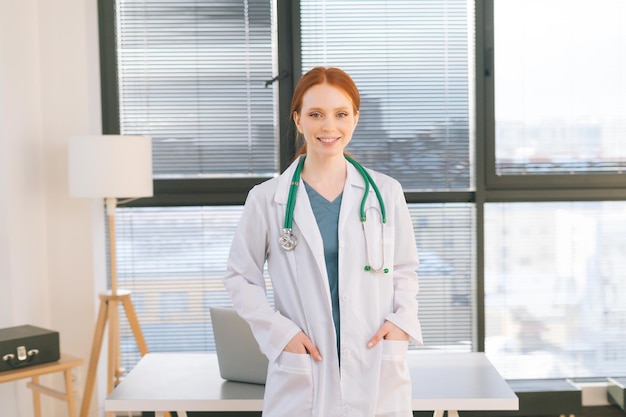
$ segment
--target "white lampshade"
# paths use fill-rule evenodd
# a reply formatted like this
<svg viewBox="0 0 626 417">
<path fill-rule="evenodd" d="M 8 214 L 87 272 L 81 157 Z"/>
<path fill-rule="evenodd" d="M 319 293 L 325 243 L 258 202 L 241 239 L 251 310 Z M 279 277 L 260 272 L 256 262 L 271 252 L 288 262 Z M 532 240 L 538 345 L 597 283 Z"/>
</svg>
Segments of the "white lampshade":
<svg viewBox="0 0 626 417">
<path fill-rule="evenodd" d="M 123 135 L 102 135 L 100 136 L 79 136 L 70 138 L 69 143 L 68 161 L 69 169 L 69 193 L 72 197 L 95 198 L 130 198 L 149 197 L 153 195 L 151 138 L 143 136 Z"/>
</svg>

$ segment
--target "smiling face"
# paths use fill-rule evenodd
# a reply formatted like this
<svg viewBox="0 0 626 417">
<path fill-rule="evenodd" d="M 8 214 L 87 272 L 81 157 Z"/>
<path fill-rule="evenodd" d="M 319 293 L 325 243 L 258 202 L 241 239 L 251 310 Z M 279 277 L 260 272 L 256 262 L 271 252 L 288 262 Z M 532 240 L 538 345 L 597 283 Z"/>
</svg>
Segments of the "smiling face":
<svg viewBox="0 0 626 417">
<path fill-rule="evenodd" d="M 326 158 L 336 156 L 343 156 L 344 150 L 350 141 L 357 125 L 359 113 L 354 108 L 354 104 L 350 97 L 342 90 L 327 83 L 315 85 L 308 89 L 302 97 L 302 105 L 299 112 L 294 112 L 294 121 L 299 132 L 303 135 L 307 145 L 307 156 Z"/>
</svg>

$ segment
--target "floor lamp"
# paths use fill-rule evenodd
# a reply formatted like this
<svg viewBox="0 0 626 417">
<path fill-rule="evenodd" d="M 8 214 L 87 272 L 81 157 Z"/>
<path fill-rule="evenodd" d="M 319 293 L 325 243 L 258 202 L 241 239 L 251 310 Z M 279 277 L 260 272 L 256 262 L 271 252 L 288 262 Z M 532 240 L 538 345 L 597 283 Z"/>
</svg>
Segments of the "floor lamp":
<svg viewBox="0 0 626 417">
<path fill-rule="evenodd" d="M 115 235 L 115 212 L 119 198 L 134 199 L 153 196 L 151 139 L 143 136 L 104 135 L 72 137 L 69 141 L 68 163 L 69 173 L 69 192 L 71 197 L 105 199 L 108 224 L 110 271 L 111 289 L 99 295 L 100 303 L 93 339 L 81 408 L 79 417 L 87 417 L 96 377 L 99 358 L 108 321 L 108 351 L 107 394 L 119 383 L 122 372 L 120 360 L 119 305 L 122 305 L 139 349 L 142 356 L 149 352 L 132 303 L 130 291 L 117 288 L 116 242 Z"/>
</svg>

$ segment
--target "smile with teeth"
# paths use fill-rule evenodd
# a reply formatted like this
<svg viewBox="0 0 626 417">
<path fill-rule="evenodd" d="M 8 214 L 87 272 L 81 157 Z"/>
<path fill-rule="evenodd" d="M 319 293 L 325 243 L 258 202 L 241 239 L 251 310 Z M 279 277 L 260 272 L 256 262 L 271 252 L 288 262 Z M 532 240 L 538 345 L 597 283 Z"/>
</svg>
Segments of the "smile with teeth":
<svg viewBox="0 0 626 417">
<path fill-rule="evenodd" d="M 339 137 L 318 137 L 318 141 L 319 140 L 324 143 L 331 143 L 336 141 L 339 140 Z"/>
</svg>

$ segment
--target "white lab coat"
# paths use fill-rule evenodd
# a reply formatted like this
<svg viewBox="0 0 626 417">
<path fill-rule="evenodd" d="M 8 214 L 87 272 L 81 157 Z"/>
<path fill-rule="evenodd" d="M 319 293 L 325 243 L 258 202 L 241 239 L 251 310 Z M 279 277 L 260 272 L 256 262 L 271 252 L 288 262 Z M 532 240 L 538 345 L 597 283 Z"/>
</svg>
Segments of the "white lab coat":
<svg viewBox="0 0 626 417">
<path fill-rule="evenodd" d="M 264 417 L 325 417 L 340 416 L 371 417 L 412 416 L 410 379 L 406 361 L 408 341 L 383 341 L 369 349 L 366 344 L 387 319 L 408 333 L 411 342 L 422 345 L 421 330 L 417 315 L 417 276 L 418 258 L 411 219 L 400 184 L 388 176 L 368 170 L 379 188 L 386 206 L 387 223 L 384 227 L 384 240 L 381 245 L 381 223 L 376 196 L 371 187 L 367 201 L 367 231 L 371 262 L 376 268 L 380 265 L 382 244 L 384 244 L 385 265 L 390 271 L 386 274 L 365 271 L 366 252 L 359 210 L 365 187 L 362 177 L 352 165 L 347 163 L 348 171 L 341 204 L 338 229 L 339 249 L 340 349 L 338 354 L 331 309 L 331 301 L 322 240 L 305 188 L 299 187 L 294 211 L 293 230 L 299 243 L 294 250 L 287 252 L 278 243 L 283 226 L 290 183 L 297 160 L 283 174 L 253 188 L 249 194 L 233 241 L 224 282 L 238 312 L 249 324 L 262 350 L 269 360 L 263 411 Z M 317 362 L 308 355 L 282 352 L 288 342 L 300 330 L 310 337 L 321 353 L 323 361 Z M 266 261 L 273 289 L 275 309 L 267 302 L 263 272 Z"/>
</svg>

